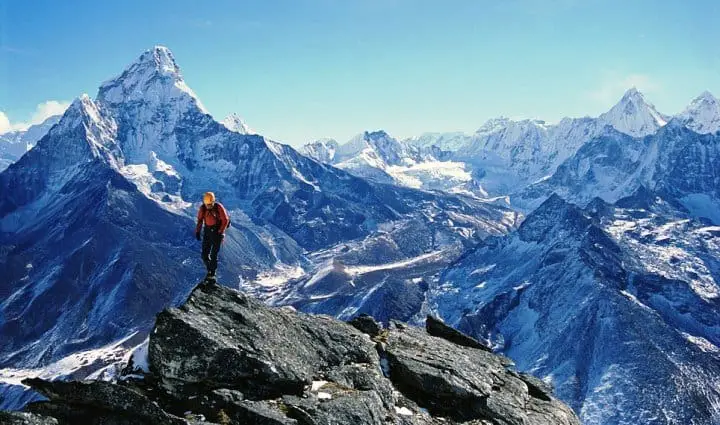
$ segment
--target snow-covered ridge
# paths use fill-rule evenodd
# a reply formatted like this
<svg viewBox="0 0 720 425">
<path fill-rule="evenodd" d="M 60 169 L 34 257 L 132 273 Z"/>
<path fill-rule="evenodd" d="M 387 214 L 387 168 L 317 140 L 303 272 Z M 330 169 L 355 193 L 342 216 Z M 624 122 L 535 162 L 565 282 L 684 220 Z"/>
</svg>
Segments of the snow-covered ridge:
<svg viewBox="0 0 720 425">
<path fill-rule="evenodd" d="M 701 95 L 694 99 L 691 103 L 678 117 L 683 124 L 694 131 L 701 133 L 714 133 L 720 131 L 720 102 L 710 91 L 704 91 Z"/>
<path fill-rule="evenodd" d="M 223 125 L 230 130 L 243 135 L 248 134 L 258 134 L 252 129 L 251 129 L 239 115 L 235 113 L 232 113 L 225 118 L 222 122 Z"/>
</svg>

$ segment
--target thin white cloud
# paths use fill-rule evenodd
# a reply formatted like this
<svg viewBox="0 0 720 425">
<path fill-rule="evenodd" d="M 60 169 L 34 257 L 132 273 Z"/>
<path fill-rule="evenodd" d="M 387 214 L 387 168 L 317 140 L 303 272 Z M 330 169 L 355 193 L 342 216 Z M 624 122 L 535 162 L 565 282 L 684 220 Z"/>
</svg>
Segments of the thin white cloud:
<svg viewBox="0 0 720 425">
<path fill-rule="evenodd" d="M 634 87 L 644 94 L 651 94 L 661 89 L 661 85 L 647 74 L 632 74 L 620 75 L 616 73 L 608 73 L 602 80 L 601 84 L 595 89 L 588 92 L 587 97 L 604 107 L 609 106 L 618 101 L 627 90 Z"/>
<path fill-rule="evenodd" d="M 63 114 L 70 104 L 70 102 L 51 100 L 38 104 L 29 121 L 18 122 L 12 123 L 4 112 L 0 111 L 0 134 L 6 133 L 6 132 L 26 129 L 32 125 L 39 124 L 53 116 Z"/>
<path fill-rule="evenodd" d="M 38 124 L 44 121 L 52 116 L 59 115 L 63 114 L 67 109 L 70 105 L 70 102 L 50 100 L 40 104 L 36 106 L 36 110 L 33 115 L 30 123 L 31 125 Z"/>
<path fill-rule="evenodd" d="M 2 134 L 12 130 L 13 129 L 11 124 L 6 114 L 1 111 L 0 112 L 0 134 Z"/>
</svg>

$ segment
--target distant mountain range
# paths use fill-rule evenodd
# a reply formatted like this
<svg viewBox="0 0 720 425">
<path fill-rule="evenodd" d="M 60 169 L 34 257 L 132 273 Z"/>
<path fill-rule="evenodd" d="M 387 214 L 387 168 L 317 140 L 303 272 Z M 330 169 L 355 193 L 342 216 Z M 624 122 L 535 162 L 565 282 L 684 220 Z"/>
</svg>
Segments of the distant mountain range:
<svg viewBox="0 0 720 425">
<path fill-rule="evenodd" d="M 61 116 L 53 116 L 48 118 L 40 124 L 33 125 L 24 130 L 17 130 L 0 134 L 0 172 L 7 168 L 11 164 L 16 161 L 30 149 L 34 146 L 36 142 L 44 136 L 49 130 L 53 126 L 60 120 Z"/>
<path fill-rule="evenodd" d="M 572 156 L 585 144 L 608 133 L 608 128 L 635 138 L 640 138 L 654 134 L 672 119 L 695 132 L 706 134 L 720 131 L 720 101 L 708 92 L 702 93 L 682 112 L 673 118 L 661 113 L 635 88 L 627 91 L 620 101 L 607 112 L 596 118 L 566 118 L 554 125 L 540 120 L 512 120 L 505 118 L 491 119 L 473 134 L 453 133 L 427 133 L 415 138 L 399 141 L 381 131 L 363 134 L 341 145 L 333 140 L 324 140 L 308 144 L 302 149 L 306 154 L 320 161 L 335 165 L 356 175 L 380 181 L 418 188 L 447 190 L 487 198 L 517 194 L 528 186 L 552 175 L 560 164 Z M 521 203 L 516 206 L 528 211 L 532 210 Z"/>
</svg>

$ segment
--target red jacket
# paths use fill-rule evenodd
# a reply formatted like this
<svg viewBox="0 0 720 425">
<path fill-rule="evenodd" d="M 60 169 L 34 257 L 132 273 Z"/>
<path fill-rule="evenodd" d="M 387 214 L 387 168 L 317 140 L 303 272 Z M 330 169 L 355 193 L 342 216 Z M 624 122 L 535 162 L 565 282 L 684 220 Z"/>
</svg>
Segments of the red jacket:
<svg viewBox="0 0 720 425">
<path fill-rule="evenodd" d="M 213 227 L 219 224 L 218 233 L 223 234 L 228 225 L 229 221 L 228 214 L 222 204 L 215 202 L 214 206 L 209 209 L 203 204 L 199 209 L 197 216 L 196 234 L 200 232 L 204 223 L 206 227 Z"/>
</svg>

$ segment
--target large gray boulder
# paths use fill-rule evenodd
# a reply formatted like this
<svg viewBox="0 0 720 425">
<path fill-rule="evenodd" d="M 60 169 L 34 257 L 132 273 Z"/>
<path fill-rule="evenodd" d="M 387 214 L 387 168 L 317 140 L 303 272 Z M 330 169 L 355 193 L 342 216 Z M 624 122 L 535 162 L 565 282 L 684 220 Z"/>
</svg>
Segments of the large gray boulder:
<svg viewBox="0 0 720 425">
<path fill-rule="evenodd" d="M 239 292 L 217 285 L 203 284 L 193 291 L 186 303 L 178 309 L 168 309 L 159 314 L 149 342 L 150 368 L 165 389 L 178 395 L 195 392 L 198 388 L 234 388 L 258 398 L 270 398 L 288 394 L 300 395 L 318 372 L 346 364 L 359 363 L 377 364 L 380 359 L 370 338 L 349 325 L 326 316 L 314 316 L 281 309 L 269 308 L 259 301 Z"/>
<path fill-rule="evenodd" d="M 190 421 L 167 413 L 154 402 L 144 395 L 126 386 L 100 381 L 76 381 L 68 382 L 56 381 L 52 382 L 41 379 L 27 379 L 22 382 L 31 387 L 50 400 L 31 403 L 27 408 L 34 413 L 55 417 L 64 423 L 103 424 L 172 425 L 189 425 Z"/>
<path fill-rule="evenodd" d="M 30 419 L 56 418 L 58 425 L 81 423 L 95 425 L 155 424 L 166 425 L 202 423 L 264 425 L 330 425 L 347 424 L 388 425 L 579 425 L 578 419 L 570 409 L 553 398 L 551 389 L 542 381 L 514 370 L 509 359 L 492 353 L 480 343 L 437 321 L 429 322 L 428 331 L 395 322 L 385 329 L 367 315 L 349 324 L 327 317 L 304 314 L 292 310 L 272 308 L 239 292 L 218 285 L 200 284 L 180 308 L 171 308 L 159 314 L 149 342 L 149 372 L 142 381 L 100 382 L 49 382 L 37 379 L 24 381 L 50 400 L 29 404 L 28 411 L 41 415 Z"/>
<path fill-rule="evenodd" d="M 461 346 L 441 338 L 434 337 L 419 329 L 399 323 L 393 323 L 384 344 L 384 354 L 387 359 L 390 379 L 397 388 L 420 405 L 428 408 L 433 415 L 448 417 L 458 421 L 486 419 L 493 423 L 513 425 L 542 424 L 555 424 L 570 425 L 580 423 L 572 410 L 538 390 L 538 386 L 534 381 L 530 384 L 519 374 L 508 369 L 509 360 L 484 349 Z"/>
</svg>

